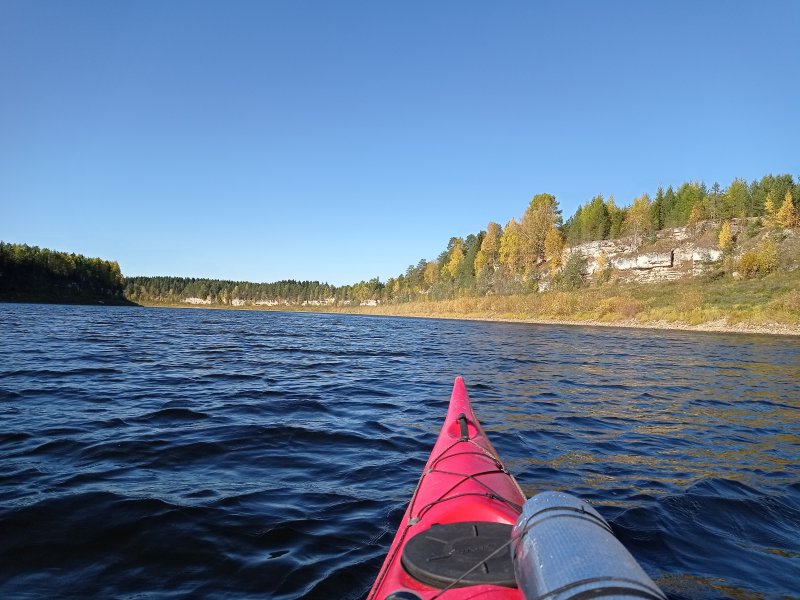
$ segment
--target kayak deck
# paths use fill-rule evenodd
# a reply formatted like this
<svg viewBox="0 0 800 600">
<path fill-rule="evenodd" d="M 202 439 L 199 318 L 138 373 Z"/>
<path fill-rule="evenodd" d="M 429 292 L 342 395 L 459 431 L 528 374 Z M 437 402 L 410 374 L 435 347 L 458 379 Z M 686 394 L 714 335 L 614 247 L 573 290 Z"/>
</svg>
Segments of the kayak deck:
<svg viewBox="0 0 800 600">
<path fill-rule="evenodd" d="M 511 563 L 508 544 L 511 528 L 518 518 L 525 499 L 523 492 L 504 466 L 473 412 L 463 380 L 459 376 L 455 381 L 445 421 L 368 599 L 413 598 L 409 591 L 421 599 L 438 598 L 448 599 L 485 597 L 517 599 L 522 597 L 507 569 Z"/>
</svg>

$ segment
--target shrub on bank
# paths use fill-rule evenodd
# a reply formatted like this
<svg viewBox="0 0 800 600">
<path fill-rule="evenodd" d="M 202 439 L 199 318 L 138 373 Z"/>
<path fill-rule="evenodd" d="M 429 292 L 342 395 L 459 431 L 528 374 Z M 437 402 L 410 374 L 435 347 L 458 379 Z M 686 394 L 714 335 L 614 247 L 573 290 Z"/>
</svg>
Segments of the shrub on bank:
<svg viewBox="0 0 800 600">
<path fill-rule="evenodd" d="M 776 242 L 770 237 L 766 237 L 759 245 L 756 249 L 744 253 L 739 260 L 738 265 L 739 272 L 746 278 L 762 277 L 776 270 L 778 263 L 778 250 Z"/>
<path fill-rule="evenodd" d="M 584 277 L 584 273 L 586 269 L 586 259 L 581 253 L 575 253 L 569 257 L 562 271 L 557 274 L 553 279 L 554 284 L 558 289 L 567 290 L 574 290 L 583 287 L 585 283 Z"/>
</svg>

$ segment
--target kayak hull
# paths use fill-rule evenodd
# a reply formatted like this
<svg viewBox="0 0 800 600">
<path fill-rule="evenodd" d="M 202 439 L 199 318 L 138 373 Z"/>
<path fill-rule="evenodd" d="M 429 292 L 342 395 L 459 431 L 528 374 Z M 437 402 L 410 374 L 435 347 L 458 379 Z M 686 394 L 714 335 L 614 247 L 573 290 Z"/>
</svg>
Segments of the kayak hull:
<svg viewBox="0 0 800 600">
<path fill-rule="evenodd" d="M 480 567 L 487 572 L 489 568 L 481 562 L 492 549 L 482 544 L 449 545 L 448 555 L 461 553 L 465 556 L 459 565 L 472 565 L 459 574 L 441 579 L 420 576 L 416 571 L 411 551 L 417 545 L 423 534 L 434 539 L 440 537 L 438 531 L 457 530 L 460 524 L 473 523 L 476 536 L 479 529 L 496 531 L 504 528 L 488 524 L 501 524 L 509 527 L 515 524 L 525 500 L 524 494 L 512 476 L 507 471 L 473 412 L 463 379 L 459 376 L 455 381 L 445 421 L 378 576 L 367 599 L 385 600 L 394 594 L 398 598 L 439 598 L 452 600 L 463 598 L 519 599 L 523 597 L 512 581 L 499 585 L 493 583 L 474 583 L 480 579 Z M 506 552 L 508 548 L 499 548 L 495 553 Z"/>
</svg>

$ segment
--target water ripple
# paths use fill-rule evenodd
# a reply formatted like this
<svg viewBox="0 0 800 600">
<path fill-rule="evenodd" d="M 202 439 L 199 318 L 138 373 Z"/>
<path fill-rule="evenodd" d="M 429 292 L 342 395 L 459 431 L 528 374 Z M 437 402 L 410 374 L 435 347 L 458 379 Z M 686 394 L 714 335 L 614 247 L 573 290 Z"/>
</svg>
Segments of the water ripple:
<svg viewBox="0 0 800 600">
<path fill-rule="evenodd" d="M 20 305 L 0 304 L 0 591 L 2 597 L 181 597 L 362 598 L 372 582 L 439 429 L 454 375 L 465 375 L 479 417 L 527 495 L 546 489 L 568 490 L 592 502 L 610 521 L 617 534 L 672 598 L 791 598 L 796 592 L 800 554 L 800 426 L 800 342 L 784 338 L 440 321 L 304 314 Z"/>
</svg>

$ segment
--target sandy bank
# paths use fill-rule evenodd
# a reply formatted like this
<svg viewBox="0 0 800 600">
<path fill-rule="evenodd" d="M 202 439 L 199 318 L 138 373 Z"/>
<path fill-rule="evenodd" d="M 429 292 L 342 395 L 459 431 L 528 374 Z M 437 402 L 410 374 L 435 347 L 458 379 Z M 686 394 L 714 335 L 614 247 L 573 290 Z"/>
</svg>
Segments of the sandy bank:
<svg viewBox="0 0 800 600">
<path fill-rule="evenodd" d="M 434 318 L 494 322 L 523 323 L 547 325 L 618 328 L 647 329 L 726 333 L 753 334 L 760 334 L 790 336 L 800 336 L 800 326 L 795 326 L 775 323 L 761 324 L 742 323 L 728 324 L 722 320 L 695 325 L 687 323 L 663 321 L 647 321 L 625 320 L 610 322 L 594 320 L 559 320 L 537 319 L 517 319 L 497 317 L 445 316 L 415 315 L 418 318 Z M 395 316 L 410 317 L 414 315 L 403 314 Z M 391 315 L 383 313 L 386 317 Z"/>
</svg>

